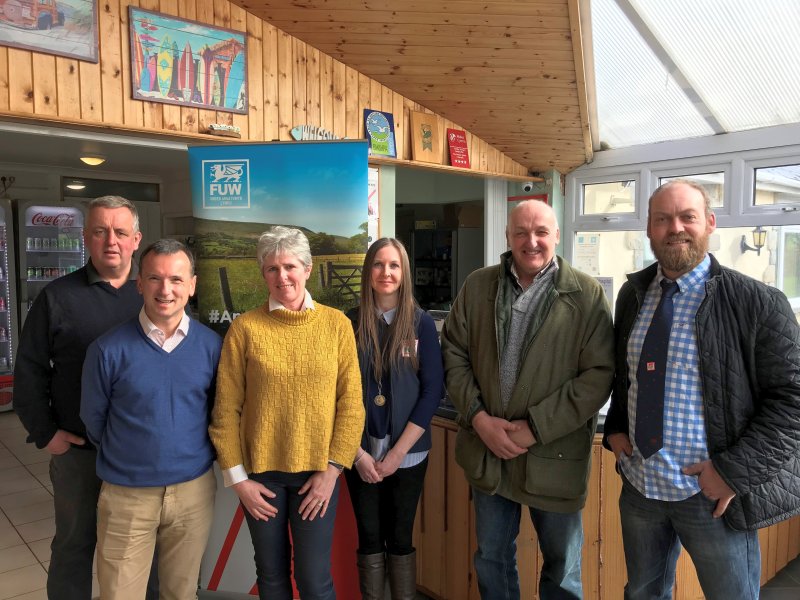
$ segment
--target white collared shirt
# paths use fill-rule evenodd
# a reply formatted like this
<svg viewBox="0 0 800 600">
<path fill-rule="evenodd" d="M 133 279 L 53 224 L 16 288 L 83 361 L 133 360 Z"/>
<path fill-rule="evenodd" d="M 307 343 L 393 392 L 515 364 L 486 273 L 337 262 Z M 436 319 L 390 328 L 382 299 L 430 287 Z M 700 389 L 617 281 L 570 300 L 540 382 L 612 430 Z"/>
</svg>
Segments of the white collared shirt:
<svg viewBox="0 0 800 600">
<path fill-rule="evenodd" d="M 169 353 L 177 347 L 180 343 L 188 334 L 190 324 L 190 320 L 187 314 L 183 314 L 181 321 L 173 335 L 167 338 L 165 332 L 152 323 L 146 314 L 144 307 L 140 310 L 139 317 L 139 321 L 146 336 L 160 347 L 166 352 Z"/>
<path fill-rule="evenodd" d="M 314 310 L 315 308 L 314 303 L 308 290 L 306 289 L 303 303 L 300 308 L 300 312 L 307 310 Z M 278 301 L 274 299 L 270 295 L 269 300 L 269 310 L 270 312 L 281 309 L 286 310 L 290 310 L 283 305 Z"/>
</svg>

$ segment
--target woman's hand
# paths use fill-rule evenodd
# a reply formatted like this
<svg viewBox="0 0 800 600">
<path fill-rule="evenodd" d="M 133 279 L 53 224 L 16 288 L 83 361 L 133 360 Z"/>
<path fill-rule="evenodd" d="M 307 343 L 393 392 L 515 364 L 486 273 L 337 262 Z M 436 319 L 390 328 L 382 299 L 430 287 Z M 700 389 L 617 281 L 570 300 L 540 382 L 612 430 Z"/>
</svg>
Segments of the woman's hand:
<svg viewBox="0 0 800 600">
<path fill-rule="evenodd" d="M 355 465 L 357 471 L 362 480 L 367 483 L 377 483 L 382 481 L 382 477 L 376 469 L 376 462 L 372 456 L 368 453 L 364 452 L 361 457 Z"/>
<path fill-rule="evenodd" d="M 375 468 L 381 479 L 389 476 L 395 473 L 406 456 L 406 453 L 394 447 L 390 450 L 389 450 L 382 460 L 376 463 Z"/>
<path fill-rule="evenodd" d="M 254 519 L 267 521 L 277 515 L 277 509 L 266 501 L 264 498 L 274 498 L 276 495 L 262 484 L 251 479 L 246 479 L 232 486 L 244 507 Z"/>
<path fill-rule="evenodd" d="M 300 505 L 298 512 L 301 514 L 303 520 L 313 520 L 317 515 L 321 518 L 325 516 L 329 504 L 330 498 L 335 488 L 337 478 L 340 474 L 339 470 L 334 466 L 329 464 L 325 471 L 319 471 L 312 474 L 298 492 L 299 495 L 307 494 Z"/>
</svg>

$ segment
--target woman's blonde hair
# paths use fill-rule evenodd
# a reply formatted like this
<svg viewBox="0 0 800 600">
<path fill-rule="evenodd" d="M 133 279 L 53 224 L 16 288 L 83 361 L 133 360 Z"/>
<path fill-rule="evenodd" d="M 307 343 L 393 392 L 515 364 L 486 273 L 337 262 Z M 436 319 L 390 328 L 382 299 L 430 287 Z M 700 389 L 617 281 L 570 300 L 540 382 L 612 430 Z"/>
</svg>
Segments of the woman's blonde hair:
<svg viewBox="0 0 800 600">
<path fill-rule="evenodd" d="M 371 245 L 364 260 L 361 279 L 361 300 L 356 335 L 358 347 L 371 357 L 371 367 L 376 381 L 380 381 L 383 373 L 393 367 L 398 368 L 403 358 L 408 356 L 414 369 L 419 368 L 415 340 L 415 310 L 418 306 L 413 296 L 411 272 L 408 255 L 404 246 L 399 240 L 392 238 L 381 238 Z M 382 343 L 380 341 L 377 313 L 378 309 L 371 283 L 372 268 L 378 252 L 389 245 L 399 252 L 401 268 L 401 279 L 398 291 L 398 302 L 394 318 Z"/>
</svg>

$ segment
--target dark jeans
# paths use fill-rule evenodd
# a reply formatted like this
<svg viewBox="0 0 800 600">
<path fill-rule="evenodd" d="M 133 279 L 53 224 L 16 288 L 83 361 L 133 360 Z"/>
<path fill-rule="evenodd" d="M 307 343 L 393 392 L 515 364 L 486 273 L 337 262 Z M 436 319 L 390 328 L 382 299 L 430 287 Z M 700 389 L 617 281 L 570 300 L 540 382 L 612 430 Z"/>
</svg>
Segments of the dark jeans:
<svg viewBox="0 0 800 600">
<path fill-rule="evenodd" d="M 417 507 L 422 490 L 428 462 L 427 456 L 424 461 L 419 464 L 409 468 L 398 469 L 395 473 L 376 484 L 363 482 L 355 469 L 346 472 L 346 476 L 357 524 L 359 539 L 358 553 L 366 555 L 380 553 L 385 551 L 393 555 L 407 555 L 413 552 L 412 533 Z"/>
<path fill-rule="evenodd" d="M 478 546 L 474 561 L 482 600 L 520 600 L 519 581 L 516 558 L 516 539 L 518 535 L 522 508 L 520 504 L 500 496 L 486 494 L 473 487 L 473 497 L 476 519 L 476 530 Z M 561 513 L 539 510 L 528 506 L 543 557 L 539 586 L 539 597 L 543 600 L 574 600 L 582 598 L 581 559 L 583 536 L 581 512 Z"/>
<path fill-rule="evenodd" d="M 97 505 L 101 483 L 96 474 L 96 450 L 72 448 L 63 454 L 50 456 L 50 476 L 53 487 L 56 531 L 51 544 L 51 557 L 48 572 L 47 591 L 49 600 L 86 600 L 92 597 L 92 565 L 96 542 L 97 518 Z M 152 568 L 146 599 L 158 599 L 157 570 Z"/>
<path fill-rule="evenodd" d="M 624 597 L 629 600 L 668 600 L 672 597 L 677 559 L 683 544 L 694 564 L 705 596 L 708 600 L 758 599 L 761 565 L 757 531 L 737 531 L 730 529 L 722 518 L 715 519 L 711 516 L 716 504 L 699 494 L 682 501 L 669 502 L 648 499 L 623 478 L 623 487 L 619 502 L 628 578 Z"/>
<path fill-rule="evenodd" d="M 266 521 L 253 519 L 248 511 L 244 510 L 254 547 L 258 591 L 260 600 L 291 600 L 293 596 L 291 578 L 293 550 L 295 580 L 301 597 L 305 600 L 335 600 L 336 596 L 331 575 L 331 550 L 339 487 L 338 479 L 324 518 L 317 517 L 312 520 L 303 520 L 298 510 L 304 497 L 297 493 L 313 472 L 288 473 L 273 471 L 263 473 L 251 474 L 250 478 L 262 484 L 277 495 L 268 500 L 278 511 L 277 516 Z"/>
</svg>

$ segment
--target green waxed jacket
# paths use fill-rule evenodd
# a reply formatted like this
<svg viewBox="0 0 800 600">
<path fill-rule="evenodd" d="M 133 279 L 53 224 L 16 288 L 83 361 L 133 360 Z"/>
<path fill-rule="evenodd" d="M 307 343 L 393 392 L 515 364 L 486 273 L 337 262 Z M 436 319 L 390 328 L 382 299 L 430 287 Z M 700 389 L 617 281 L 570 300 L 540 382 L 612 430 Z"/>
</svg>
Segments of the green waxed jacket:
<svg viewBox="0 0 800 600">
<path fill-rule="evenodd" d="M 519 368 L 519 375 L 507 407 L 503 408 L 500 396 L 499 353 L 505 341 L 505 329 L 510 318 L 510 252 L 506 252 L 498 265 L 477 270 L 467 278 L 443 327 L 442 341 L 448 393 L 459 414 L 456 458 L 471 485 L 487 493 L 496 493 L 525 505 L 556 512 L 573 512 L 582 508 L 586 500 L 592 442 L 598 411 L 609 398 L 614 370 L 613 333 L 610 309 L 602 288 L 593 278 L 574 269 L 560 257 L 554 282 L 531 320 Z M 508 420 L 527 419 L 537 441 L 525 454 L 510 460 L 502 460 L 489 451 L 470 424 L 473 416 L 480 410 Z"/>
</svg>

